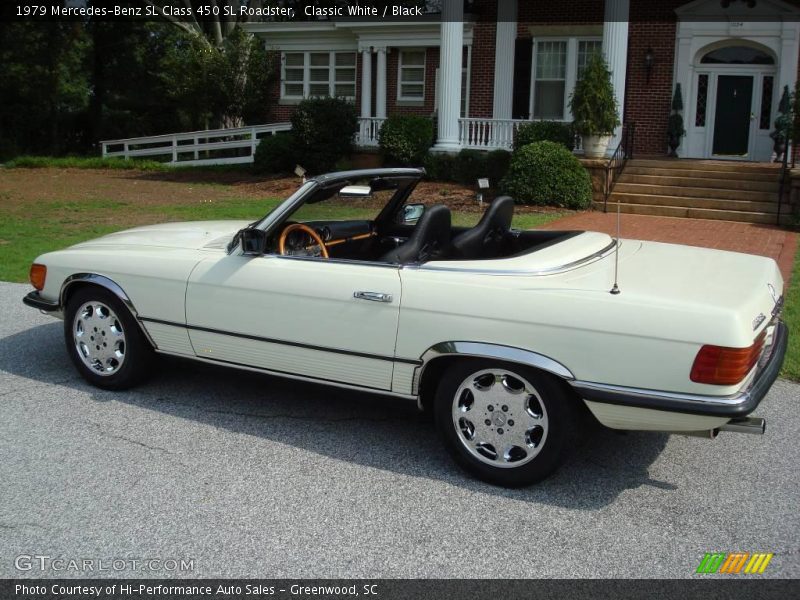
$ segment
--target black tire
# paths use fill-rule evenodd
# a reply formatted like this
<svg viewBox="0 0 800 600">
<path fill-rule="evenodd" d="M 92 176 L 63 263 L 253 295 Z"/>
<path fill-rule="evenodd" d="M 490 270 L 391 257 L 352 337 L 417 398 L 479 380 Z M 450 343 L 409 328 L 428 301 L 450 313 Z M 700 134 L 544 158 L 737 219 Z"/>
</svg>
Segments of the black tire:
<svg viewBox="0 0 800 600">
<path fill-rule="evenodd" d="M 88 286 L 77 290 L 68 300 L 64 315 L 64 333 L 67 352 L 80 375 L 95 387 L 112 390 L 121 390 L 130 388 L 141 382 L 150 373 L 154 355 L 153 349 L 129 309 L 112 293 L 102 287 Z M 91 325 L 78 336 L 76 315 L 82 308 L 81 327 L 86 323 Z M 94 358 L 95 368 L 88 366 Z M 98 349 L 96 355 L 90 354 L 94 348 Z M 111 357 L 106 352 L 116 354 Z M 106 307 L 108 312 L 101 308 Z"/>
<path fill-rule="evenodd" d="M 473 359 L 458 362 L 446 371 L 438 386 L 434 406 L 436 425 L 448 451 L 459 465 L 472 475 L 488 483 L 505 487 L 519 487 L 536 483 L 551 474 L 562 460 L 573 430 L 573 400 L 554 376 L 519 364 Z M 502 455 L 490 444 L 481 444 L 480 439 L 497 440 L 509 449 Z M 528 444 L 512 445 L 522 439 Z M 496 408 L 493 402 L 494 397 L 499 398 Z M 469 442 L 470 424 L 473 437 Z M 523 418 L 513 421 L 521 413 Z"/>
</svg>

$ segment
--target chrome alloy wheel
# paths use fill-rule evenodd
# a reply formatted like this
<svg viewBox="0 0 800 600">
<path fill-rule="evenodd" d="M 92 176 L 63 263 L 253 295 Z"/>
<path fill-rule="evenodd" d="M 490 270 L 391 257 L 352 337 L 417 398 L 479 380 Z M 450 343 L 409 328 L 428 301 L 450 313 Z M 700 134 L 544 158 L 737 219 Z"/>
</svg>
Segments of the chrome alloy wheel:
<svg viewBox="0 0 800 600">
<path fill-rule="evenodd" d="M 455 394 L 452 405 L 452 418 L 459 440 L 473 456 L 482 462 L 496 467 L 509 468 L 518 467 L 532 461 L 543 447 L 548 433 L 548 419 L 547 412 L 537 390 L 522 376 L 500 368 L 477 371 L 464 379 Z"/>
<path fill-rule="evenodd" d="M 102 376 L 110 376 L 119 371 L 125 361 L 126 343 L 126 337 L 120 320 L 114 312 L 104 303 L 97 301 L 93 301 L 82 304 L 75 314 L 72 329 L 73 340 L 80 359 L 93 372 Z"/>
</svg>

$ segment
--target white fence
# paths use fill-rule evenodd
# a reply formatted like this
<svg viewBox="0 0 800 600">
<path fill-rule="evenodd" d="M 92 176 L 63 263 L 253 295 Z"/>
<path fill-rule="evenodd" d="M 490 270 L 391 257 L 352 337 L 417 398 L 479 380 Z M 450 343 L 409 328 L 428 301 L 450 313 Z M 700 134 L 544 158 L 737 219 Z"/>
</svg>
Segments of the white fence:
<svg viewBox="0 0 800 600">
<path fill-rule="evenodd" d="M 253 162 L 256 147 L 263 137 L 292 129 L 289 122 L 228 129 L 209 130 L 126 139 L 101 141 L 102 157 L 141 158 L 166 158 L 170 164 L 193 165 L 232 164 Z"/>
<path fill-rule="evenodd" d="M 258 143 L 263 137 L 291 129 L 291 123 L 285 122 L 230 129 L 209 130 L 135 138 L 100 141 L 103 157 L 140 158 L 158 158 L 171 164 L 188 165 L 200 165 L 252 163 Z M 480 150 L 512 149 L 515 136 L 520 126 L 531 121 L 518 119 L 463 118 L 459 122 L 459 139 L 461 147 Z M 380 128 L 384 124 L 385 118 L 360 118 L 355 141 L 357 146 L 364 148 L 377 147 Z M 575 151 L 580 152 L 580 138 L 576 137 Z"/>
</svg>

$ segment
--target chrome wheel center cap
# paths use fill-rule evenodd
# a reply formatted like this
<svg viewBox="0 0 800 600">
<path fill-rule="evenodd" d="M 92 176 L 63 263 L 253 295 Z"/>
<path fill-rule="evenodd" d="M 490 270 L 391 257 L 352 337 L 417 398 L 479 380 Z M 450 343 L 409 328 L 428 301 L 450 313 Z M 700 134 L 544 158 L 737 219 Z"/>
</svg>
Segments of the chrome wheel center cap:
<svg viewBox="0 0 800 600">
<path fill-rule="evenodd" d="M 506 424 L 506 417 L 504 413 L 498 411 L 494 414 L 493 418 L 493 422 L 496 427 L 500 427 Z"/>
</svg>

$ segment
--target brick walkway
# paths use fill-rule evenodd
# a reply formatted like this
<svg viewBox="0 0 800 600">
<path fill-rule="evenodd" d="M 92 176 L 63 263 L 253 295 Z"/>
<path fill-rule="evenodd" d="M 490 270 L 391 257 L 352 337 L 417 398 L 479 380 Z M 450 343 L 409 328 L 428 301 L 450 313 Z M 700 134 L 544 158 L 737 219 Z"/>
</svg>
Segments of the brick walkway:
<svg viewBox="0 0 800 600">
<path fill-rule="evenodd" d="M 776 260 L 786 282 L 790 277 L 798 241 L 798 234 L 774 226 L 726 221 L 621 214 L 621 237 L 698 246 L 767 256 Z M 604 232 L 613 235 L 616 231 L 616 214 L 588 211 L 568 216 L 548 224 L 543 228 L 552 229 L 591 230 Z"/>
</svg>

